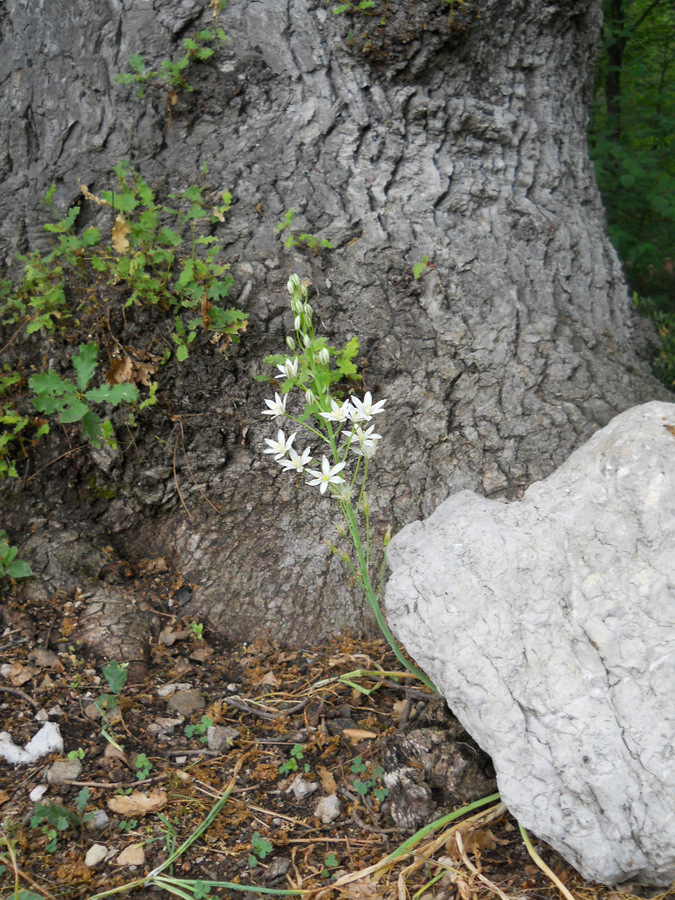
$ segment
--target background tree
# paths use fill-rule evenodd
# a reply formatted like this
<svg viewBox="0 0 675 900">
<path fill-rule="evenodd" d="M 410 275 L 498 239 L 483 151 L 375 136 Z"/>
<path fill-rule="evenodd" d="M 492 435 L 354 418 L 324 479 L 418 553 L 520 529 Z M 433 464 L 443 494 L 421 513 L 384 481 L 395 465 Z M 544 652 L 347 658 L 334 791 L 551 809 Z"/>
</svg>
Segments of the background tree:
<svg viewBox="0 0 675 900">
<path fill-rule="evenodd" d="M 603 33 L 596 75 L 590 134 L 591 151 L 601 192 L 606 207 L 610 236 L 624 264 L 627 278 L 632 289 L 640 295 L 639 309 L 656 321 L 662 336 L 662 346 L 655 360 L 657 373 L 671 388 L 675 383 L 675 261 L 673 257 L 675 242 L 675 5 L 669 0 L 606 0 L 603 4 Z"/>
<path fill-rule="evenodd" d="M 211 57 L 173 75 L 162 59 L 177 64 L 186 52 L 183 39 L 210 25 L 212 10 L 204 0 L 171 0 L 151 12 L 144 2 L 81 5 L 55 0 L 37 18 L 17 0 L 9 0 L 0 10 L 3 39 L 0 133 L 4 164 L 0 230 L 7 258 L 30 245 L 48 247 L 40 198 L 52 182 L 56 210 L 81 203 L 80 229 L 111 219 L 78 188 L 78 178 L 94 195 L 116 186 L 112 166 L 126 157 L 160 197 L 199 181 L 215 204 L 231 190 L 233 205 L 218 228 L 236 282 L 230 298 L 251 315 L 243 343 L 223 356 L 204 334 L 197 336 L 185 365 L 172 360 L 159 370 L 158 401 L 137 433 L 115 452 L 82 450 L 67 425 L 56 442 L 22 465 L 18 497 L 7 517 L 9 534 L 31 527 L 23 552 L 41 578 L 29 590 L 72 589 L 106 569 L 105 552 L 140 566 L 146 556 L 164 556 L 188 586 L 185 611 L 238 640 L 269 631 L 282 640 L 304 642 L 364 624 L 362 599 L 322 539 L 332 538 L 333 510 L 261 456 L 269 431 L 259 414 L 275 386 L 255 383 L 263 356 L 280 350 L 288 330 L 286 280 L 294 270 L 313 284 L 312 304 L 332 344 L 360 336 L 364 388 L 388 400 L 383 447 L 371 470 L 371 517 L 379 534 L 425 515 L 461 487 L 514 497 L 558 466 L 580 442 L 626 407 L 667 394 L 635 352 L 629 299 L 618 260 L 609 242 L 585 137 L 601 19 L 599 2 L 514 0 L 383 2 L 337 15 L 320 0 L 234 0 L 218 18 L 228 42 Z M 91 293 L 103 303 L 97 321 L 118 328 L 108 343 L 111 356 L 162 337 L 142 307 L 121 308 L 118 287 L 100 283 Z M 125 592 L 95 588 L 93 616 L 99 624 L 116 599 L 118 635 L 140 624 Z M 58 354 L 51 339 L 40 334 L 3 343 L 8 366 L 22 353 L 36 366 Z M 302 242 L 286 247 L 274 230 L 293 208 L 293 229 L 331 241 L 334 249 L 315 252 Z M 147 72 L 166 72 L 138 98 L 135 84 L 115 85 L 120 71 L 144 77 Z M 91 331 L 75 326 L 68 339 L 75 345 Z M 411 271 L 424 255 L 429 263 L 418 281 Z M 49 462 L 49 480 L 31 476 Z"/>
</svg>

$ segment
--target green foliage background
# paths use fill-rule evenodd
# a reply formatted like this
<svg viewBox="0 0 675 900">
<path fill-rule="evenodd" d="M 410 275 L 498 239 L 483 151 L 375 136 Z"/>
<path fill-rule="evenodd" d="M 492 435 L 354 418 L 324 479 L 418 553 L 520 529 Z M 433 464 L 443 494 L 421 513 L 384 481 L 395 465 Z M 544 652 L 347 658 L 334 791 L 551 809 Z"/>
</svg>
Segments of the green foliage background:
<svg viewBox="0 0 675 900">
<path fill-rule="evenodd" d="M 662 344 L 654 359 L 655 372 L 668 387 L 675 388 L 675 4 L 671 0 L 603 0 L 604 19 L 602 41 L 597 64 L 589 142 L 598 182 L 606 209 L 610 236 L 622 260 L 639 311 L 654 320 L 660 333 Z"/>
</svg>

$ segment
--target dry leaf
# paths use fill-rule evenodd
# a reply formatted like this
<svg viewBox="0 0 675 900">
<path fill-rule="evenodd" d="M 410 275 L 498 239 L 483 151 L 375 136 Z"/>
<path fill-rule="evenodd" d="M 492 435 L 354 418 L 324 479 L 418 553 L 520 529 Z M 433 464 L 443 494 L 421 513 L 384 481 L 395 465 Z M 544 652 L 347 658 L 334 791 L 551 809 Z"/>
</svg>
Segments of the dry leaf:
<svg viewBox="0 0 675 900">
<path fill-rule="evenodd" d="M 334 778 L 330 772 L 324 767 L 322 766 L 318 768 L 318 775 L 322 786 L 327 795 L 331 795 L 336 793 L 336 783 Z"/>
<path fill-rule="evenodd" d="M 9 793 L 5 791 L 0 791 L 0 805 L 2 805 L 9 801 L 10 797 Z"/>
<path fill-rule="evenodd" d="M 279 687 L 279 682 L 274 673 L 270 671 L 271 672 L 266 673 L 261 682 L 261 684 L 277 688 Z"/>
<path fill-rule="evenodd" d="M 167 804 L 167 795 L 163 790 L 153 789 L 148 794 L 138 791 L 133 791 L 131 795 L 111 797 L 107 802 L 108 807 L 114 812 L 126 817 L 141 816 L 161 810 Z"/>
<path fill-rule="evenodd" d="M 19 687 L 32 679 L 35 675 L 39 673 L 39 669 L 29 666 L 25 666 L 17 661 L 12 664 L 12 668 L 9 676 L 9 680 L 12 685 L 16 687 Z"/>
<path fill-rule="evenodd" d="M 156 373 L 156 366 L 143 363 L 137 363 L 134 367 L 134 373 L 133 380 L 137 383 L 139 383 L 150 388 L 152 382 L 150 376 Z"/>
<path fill-rule="evenodd" d="M 128 356 L 121 359 L 113 359 L 110 370 L 105 374 L 106 381 L 110 384 L 130 383 L 133 379 L 133 362 Z"/>
<path fill-rule="evenodd" d="M 125 254 L 129 249 L 129 243 L 126 236 L 130 233 L 130 228 L 122 215 L 118 214 L 115 218 L 115 223 L 112 230 L 112 241 L 115 251 L 119 254 Z"/>
<path fill-rule="evenodd" d="M 401 718 L 408 704 L 408 700 L 402 700 L 394 701 L 393 706 L 393 711 L 397 718 Z"/>
<path fill-rule="evenodd" d="M 347 728 L 343 730 L 342 734 L 354 743 L 357 743 L 363 740 L 372 739 L 376 739 L 378 735 L 373 732 L 360 729 L 355 729 Z"/>
<path fill-rule="evenodd" d="M 103 205 L 110 205 L 102 199 L 91 193 L 87 186 L 78 181 L 78 185 L 85 199 L 89 200 L 95 203 L 100 206 Z"/>
</svg>

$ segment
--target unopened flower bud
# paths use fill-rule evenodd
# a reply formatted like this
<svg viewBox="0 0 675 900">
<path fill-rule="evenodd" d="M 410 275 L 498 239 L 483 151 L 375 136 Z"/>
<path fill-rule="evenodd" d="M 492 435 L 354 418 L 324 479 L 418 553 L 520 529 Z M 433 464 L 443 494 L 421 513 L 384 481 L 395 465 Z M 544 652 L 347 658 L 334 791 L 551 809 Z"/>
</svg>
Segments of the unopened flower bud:
<svg viewBox="0 0 675 900">
<path fill-rule="evenodd" d="M 309 303 L 305 302 L 303 305 L 303 312 L 308 318 L 311 322 L 311 320 L 313 313 L 313 312 L 312 308 Z"/>
<path fill-rule="evenodd" d="M 300 283 L 299 278 L 297 274 L 292 274 L 289 279 L 287 283 L 287 289 L 289 294 L 293 294 L 295 290 L 296 290 L 300 287 Z"/>
<path fill-rule="evenodd" d="M 390 542 L 391 538 L 391 526 L 389 525 L 385 533 L 383 540 L 383 544 L 384 548 L 387 548 Z"/>
<path fill-rule="evenodd" d="M 366 516 L 370 515 L 370 509 L 367 495 L 364 491 L 362 501 L 362 508 Z"/>
<path fill-rule="evenodd" d="M 299 315 L 294 318 L 294 328 L 296 332 L 300 331 L 302 323 L 301 317 Z"/>
<path fill-rule="evenodd" d="M 324 365 L 328 365 L 330 360 L 330 354 L 327 348 L 323 347 L 318 355 L 319 362 Z"/>
<path fill-rule="evenodd" d="M 305 347 L 305 348 L 309 348 L 311 346 L 312 342 L 312 341 L 308 334 L 303 334 L 302 337 L 303 343 Z"/>
<path fill-rule="evenodd" d="M 286 344 L 290 351 L 293 352 L 295 351 L 296 345 L 294 340 L 290 335 L 286 337 Z"/>
<path fill-rule="evenodd" d="M 311 390 L 307 389 L 305 393 L 305 398 L 308 405 L 312 405 L 312 404 L 316 403 L 317 399 L 313 392 Z"/>
</svg>

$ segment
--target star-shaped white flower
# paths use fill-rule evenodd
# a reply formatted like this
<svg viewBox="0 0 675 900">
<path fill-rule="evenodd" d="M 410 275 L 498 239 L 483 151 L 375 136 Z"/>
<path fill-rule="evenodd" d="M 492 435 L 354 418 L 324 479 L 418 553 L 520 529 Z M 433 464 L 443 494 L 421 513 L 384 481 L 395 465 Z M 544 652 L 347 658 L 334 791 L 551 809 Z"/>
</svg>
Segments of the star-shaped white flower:
<svg viewBox="0 0 675 900">
<path fill-rule="evenodd" d="M 265 399 L 265 403 L 269 408 L 260 413 L 264 415 L 270 415 L 276 418 L 276 417 L 280 416 L 282 417 L 286 415 L 286 404 L 288 397 L 287 395 L 282 398 L 276 392 L 274 401 Z"/>
<path fill-rule="evenodd" d="M 278 364 L 277 367 L 281 375 L 288 379 L 296 376 L 298 371 L 298 358 L 291 359 L 287 358 L 283 364 Z"/>
<path fill-rule="evenodd" d="M 348 440 L 356 440 L 359 444 L 368 443 L 374 443 L 381 439 L 381 435 L 374 433 L 374 425 L 365 430 L 358 424 L 355 424 L 353 429 L 342 433 L 342 437 Z"/>
<path fill-rule="evenodd" d="M 284 457 L 292 448 L 292 444 L 297 433 L 293 433 L 287 440 L 283 431 L 279 429 L 276 441 L 266 438 L 265 441 L 269 447 L 262 452 L 268 454 L 274 454 L 274 459 L 279 460 Z"/>
<path fill-rule="evenodd" d="M 383 411 L 384 405 L 387 401 L 386 399 L 377 402 L 373 405 L 371 392 L 369 390 L 362 401 L 355 397 L 351 397 L 351 403 L 353 407 L 354 411 L 351 417 L 354 422 L 371 420 L 372 416 Z"/>
<path fill-rule="evenodd" d="M 310 448 L 305 448 L 301 456 L 294 448 L 290 448 L 289 453 L 289 459 L 285 458 L 279 459 L 279 464 L 287 470 L 294 470 L 299 473 L 305 472 L 305 467 L 312 461 Z"/>
<path fill-rule="evenodd" d="M 346 463 L 342 462 L 337 464 L 331 468 L 329 460 L 324 456 L 322 460 L 322 471 L 307 469 L 308 474 L 313 476 L 313 480 L 306 482 L 310 486 L 319 485 L 321 494 L 324 494 L 329 484 L 340 484 L 344 482 L 344 478 L 338 474 L 345 467 Z"/>
<path fill-rule="evenodd" d="M 342 424 L 351 419 L 353 409 L 349 400 L 348 400 L 341 404 L 334 400 L 331 400 L 331 412 L 321 412 L 319 415 L 327 420 L 336 422 Z"/>
</svg>

